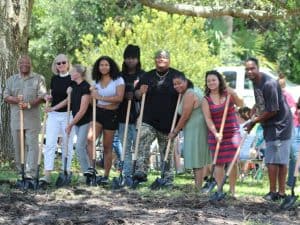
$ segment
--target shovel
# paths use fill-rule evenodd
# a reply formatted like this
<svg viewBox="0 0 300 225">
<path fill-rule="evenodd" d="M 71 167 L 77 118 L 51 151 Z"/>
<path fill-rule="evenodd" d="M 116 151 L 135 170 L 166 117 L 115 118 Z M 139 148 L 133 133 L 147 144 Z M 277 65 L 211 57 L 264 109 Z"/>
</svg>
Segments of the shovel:
<svg viewBox="0 0 300 225">
<path fill-rule="evenodd" d="M 161 188 L 162 187 L 166 186 L 166 185 L 168 182 L 169 181 L 165 179 L 165 174 L 168 161 L 168 157 L 170 149 L 171 143 L 171 138 L 169 138 L 167 144 L 164 159 L 162 163 L 161 174 L 161 178 L 156 178 L 156 180 L 150 185 L 150 189 L 152 190 L 156 190 Z M 178 97 L 176 106 L 174 114 L 172 123 L 170 133 L 174 129 L 176 124 L 177 118 L 178 113 L 177 113 L 179 105 L 179 103 L 181 99 L 181 94 L 179 94 Z"/>
<path fill-rule="evenodd" d="M 35 190 L 36 190 L 41 186 L 45 188 L 46 188 L 46 183 L 41 182 L 40 184 L 39 180 L 39 176 L 40 168 L 41 158 L 43 147 L 43 143 L 45 134 L 45 130 L 46 124 L 48 114 L 49 113 L 45 112 L 43 122 L 41 133 L 41 141 L 39 146 L 38 159 L 36 175 L 35 185 L 34 186 Z M 45 108 L 48 108 L 49 102 L 47 99 L 45 106 Z"/>
<path fill-rule="evenodd" d="M 299 173 L 300 159 L 300 152 L 299 150 L 297 160 L 294 172 L 294 174 L 292 182 L 291 191 L 291 195 L 288 195 L 281 204 L 280 207 L 283 210 L 288 210 L 292 208 L 293 208 L 294 205 L 298 197 L 299 196 L 295 196 L 295 192 L 294 190 L 296 183 L 297 178 Z"/>
<path fill-rule="evenodd" d="M 139 118 L 137 124 L 137 132 L 135 144 L 135 148 L 134 153 L 132 159 L 132 175 L 131 177 L 127 177 L 125 183 L 126 181 L 126 185 L 134 189 L 136 188 L 140 181 L 139 180 L 134 178 L 136 168 L 136 164 L 138 153 L 139 144 L 141 131 L 141 127 L 143 118 L 144 108 L 146 96 L 146 94 L 143 94 L 142 96 L 140 113 Z"/>
<path fill-rule="evenodd" d="M 224 177 L 223 178 L 221 185 L 218 187 L 218 191 L 213 194 L 210 198 L 210 201 L 220 201 L 225 198 L 223 197 L 227 194 L 223 193 L 223 187 L 227 180 L 235 164 L 240 153 L 241 148 L 245 141 L 247 137 L 248 133 L 246 133 L 242 139 L 232 161 L 229 166 L 227 171 Z"/>
<path fill-rule="evenodd" d="M 216 182 L 214 178 L 214 173 L 215 167 L 217 160 L 221 141 L 218 141 L 216 147 L 213 161 L 210 178 L 209 177 L 201 190 L 202 193 L 209 193 L 213 190 L 216 185 Z M 220 127 L 219 133 L 223 134 L 223 133 L 225 122 L 227 115 L 230 99 L 230 95 L 228 95 L 226 101 L 224 110 Z"/>
<path fill-rule="evenodd" d="M 100 181 L 100 177 L 97 177 L 96 162 L 96 100 L 94 97 L 92 100 L 93 114 L 92 123 L 93 137 L 92 135 L 93 143 L 92 162 L 92 168 L 89 168 L 89 174 L 85 174 L 86 178 L 86 185 L 91 186 L 97 186 L 97 183 L 99 179 Z M 91 90 L 95 89 L 93 88 L 95 87 L 91 87 Z"/>
<path fill-rule="evenodd" d="M 120 169 L 120 173 L 119 178 L 113 178 L 112 184 L 112 188 L 115 189 L 121 188 L 122 187 L 126 184 L 125 183 L 123 175 L 123 171 L 125 156 L 127 142 L 127 138 L 129 119 L 130 113 L 132 100 L 130 98 L 128 101 L 126 116 L 125 125 L 124 135 L 123 138 L 123 144 L 122 142 L 123 149 L 121 157 Z"/>
<path fill-rule="evenodd" d="M 68 185 L 71 183 L 72 173 L 68 174 L 67 167 L 68 157 L 68 153 L 69 135 L 67 135 L 65 149 L 64 167 L 64 172 L 59 174 L 59 175 L 56 181 L 56 187 L 59 188 L 63 186 Z M 68 125 L 70 121 L 71 103 L 71 94 L 72 88 L 69 87 L 67 90 L 67 114 L 68 112 L 67 119 L 67 125 Z"/>
<path fill-rule="evenodd" d="M 20 122 L 20 152 L 21 170 L 21 180 L 18 180 L 16 184 L 16 188 L 24 190 L 26 185 L 25 175 L 24 160 L 24 118 L 23 109 L 20 108 L 19 110 Z M 18 98 L 21 103 L 23 100 L 23 95 L 18 95 Z"/>
</svg>

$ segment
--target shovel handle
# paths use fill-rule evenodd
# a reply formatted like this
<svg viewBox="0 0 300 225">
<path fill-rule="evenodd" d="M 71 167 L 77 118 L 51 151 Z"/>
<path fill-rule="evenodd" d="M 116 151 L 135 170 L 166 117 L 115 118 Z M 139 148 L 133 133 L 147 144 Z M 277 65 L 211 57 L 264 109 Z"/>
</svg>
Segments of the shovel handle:
<svg viewBox="0 0 300 225">
<path fill-rule="evenodd" d="M 20 158 L 21 164 L 25 165 L 24 164 L 24 113 L 23 109 L 20 108 L 19 110 L 20 116 Z M 23 100 L 23 95 L 18 95 L 18 98 L 21 103 Z"/>
<path fill-rule="evenodd" d="M 175 110 L 174 113 L 173 119 L 170 132 L 174 130 L 176 124 L 178 112 L 178 109 L 181 98 L 181 94 L 179 94 L 178 97 Z M 169 152 L 170 150 L 171 142 L 171 138 L 168 139 L 168 140 L 166 149 L 164 159 L 165 163 L 167 161 Z"/>
<path fill-rule="evenodd" d="M 140 115 L 138 120 L 137 131 L 135 147 L 135 149 L 133 157 L 133 161 L 136 161 L 137 157 L 139 144 L 140 138 L 141 128 L 143 117 L 145 101 L 146 97 L 146 93 L 145 92 L 142 96 L 141 105 Z"/>
<path fill-rule="evenodd" d="M 92 156 L 92 160 L 95 161 L 96 155 L 96 100 L 94 97 L 92 100 L 92 118 L 93 116 L 92 121 L 92 139 L 93 147 Z"/>
<path fill-rule="evenodd" d="M 126 147 L 127 143 L 127 138 L 128 130 L 129 120 L 131 108 L 132 100 L 130 99 L 129 98 L 128 102 L 126 114 L 125 127 L 123 136 L 123 140 L 122 144 L 123 148 L 122 150 L 121 161 L 124 162 L 125 158 Z"/>
<path fill-rule="evenodd" d="M 238 157 L 240 153 L 241 148 L 243 145 L 248 135 L 248 133 L 246 133 L 243 137 L 236 151 L 233 159 L 229 166 L 227 171 L 226 174 L 228 176 L 229 176 L 232 170 L 234 165 L 237 160 Z"/>
<path fill-rule="evenodd" d="M 46 123 L 48 115 L 47 111 L 46 113 L 45 111 L 44 115 L 41 131 L 41 139 L 39 147 L 38 160 L 38 165 L 39 167 L 41 161 L 41 157 L 42 153 L 41 155 L 43 149 L 43 145 L 45 133 Z M 45 108 L 48 108 L 49 104 L 49 103 L 48 99 L 45 104 Z"/>
<path fill-rule="evenodd" d="M 227 97 L 224 110 L 222 117 L 219 133 L 223 134 L 223 132 L 224 128 L 227 115 L 230 101 L 231 95 L 229 94 L 228 93 Z M 216 164 L 219 151 L 220 147 L 221 141 L 218 141 L 216 147 L 213 161 L 213 165 L 215 165 Z"/>
</svg>

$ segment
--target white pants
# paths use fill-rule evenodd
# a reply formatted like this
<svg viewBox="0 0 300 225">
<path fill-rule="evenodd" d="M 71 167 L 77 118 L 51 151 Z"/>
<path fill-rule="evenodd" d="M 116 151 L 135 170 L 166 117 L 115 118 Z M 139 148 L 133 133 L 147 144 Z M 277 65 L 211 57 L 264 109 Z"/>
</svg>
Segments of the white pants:
<svg viewBox="0 0 300 225">
<path fill-rule="evenodd" d="M 65 159 L 64 161 L 66 150 L 68 150 L 68 155 L 67 153 L 68 158 L 67 165 L 67 171 L 70 171 L 73 154 L 73 140 L 75 132 L 73 128 L 72 129 L 68 139 L 65 131 L 67 124 L 67 112 L 57 112 L 53 111 L 55 112 L 49 112 L 46 127 L 46 146 L 44 150 L 44 169 L 45 171 L 50 170 L 50 171 L 54 169 L 54 164 L 55 154 L 57 146 L 57 141 L 59 136 L 62 136 L 62 170 L 64 170 L 64 165 Z M 70 116 L 70 121 L 72 120 L 72 116 Z M 68 140 L 68 146 L 67 143 L 67 138 Z M 68 149 L 66 147 L 67 145 Z"/>
</svg>

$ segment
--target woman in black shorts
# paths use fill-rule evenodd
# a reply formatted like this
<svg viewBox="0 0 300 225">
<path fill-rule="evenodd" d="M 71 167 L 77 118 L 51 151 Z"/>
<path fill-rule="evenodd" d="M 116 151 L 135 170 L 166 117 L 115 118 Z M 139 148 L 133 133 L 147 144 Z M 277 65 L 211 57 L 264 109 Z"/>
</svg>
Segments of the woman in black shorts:
<svg viewBox="0 0 300 225">
<path fill-rule="evenodd" d="M 102 131 L 103 136 L 104 158 L 104 177 L 100 180 L 100 184 L 107 184 L 109 180 L 108 179 L 112 163 L 112 144 L 115 131 L 118 127 L 118 119 L 117 110 L 119 105 L 122 101 L 124 96 L 125 86 L 123 78 L 120 75 L 119 69 L 117 65 L 114 60 L 107 56 L 101 56 L 95 63 L 92 70 L 92 79 L 96 81 L 95 88 L 90 95 L 96 99 L 97 103 L 96 116 L 96 132 L 95 136 L 98 137 Z M 91 122 L 89 131 L 88 136 L 88 151 L 90 159 L 92 161 L 93 143 L 93 138 L 92 122 Z"/>
</svg>

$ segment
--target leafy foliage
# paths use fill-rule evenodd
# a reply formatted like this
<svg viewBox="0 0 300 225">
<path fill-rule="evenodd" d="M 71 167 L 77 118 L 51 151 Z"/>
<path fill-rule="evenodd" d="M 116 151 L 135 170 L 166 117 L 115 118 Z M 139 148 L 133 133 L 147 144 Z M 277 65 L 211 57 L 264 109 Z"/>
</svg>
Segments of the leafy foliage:
<svg viewBox="0 0 300 225">
<path fill-rule="evenodd" d="M 176 15 L 171 15 L 153 10 L 145 9 L 141 16 L 132 16 L 132 23 L 118 22 L 109 17 L 105 22 L 103 32 L 98 35 L 97 40 L 101 43 L 98 46 L 94 44 L 96 38 L 91 34 L 85 35 L 81 40 L 83 46 L 83 50 L 76 50 L 76 56 L 80 62 L 88 66 L 92 65 L 97 58 L 101 55 L 108 55 L 114 58 L 121 65 L 123 58 L 123 51 L 127 44 L 132 43 L 139 45 L 141 49 L 141 60 L 143 68 L 147 71 L 154 68 L 154 62 L 153 57 L 155 52 L 160 49 L 166 49 L 170 51 L 171 55 L 171 66 L 177 69 L 184 71 L 187 76 L 197 85 L 202 87 L 204 72 L 220 64 L 218 57 L 214 56 L 210 53 L 204 28 L 204 20 L 200 18 L 195 18 Z"/>
<path fill-rule="evenodd" d="M 64 53 L 70 56 L 72 61 L 75 62 L 78 60 L 74 57 L 74 51 L 81 48 L 81 44 L 80 39 L 82 35 L 89 33 L 95 35 L 103 32 L 103 24 L 107 17 L 111 16 L 119 20 L 130 19 L 132 15 L 136 14 L 141 10 L 141 6 L 134 1 L 106 0 L 67 0 L 63 1 L 53 0 L 36 0 L 34 5 L 31 26 L 31 34 L 29 51 L 33 58 L 34 70 L 45 75 L 49 78 L 51 75 L 50 67 L 54 57 L 60 53 Z"/>
</svg>

